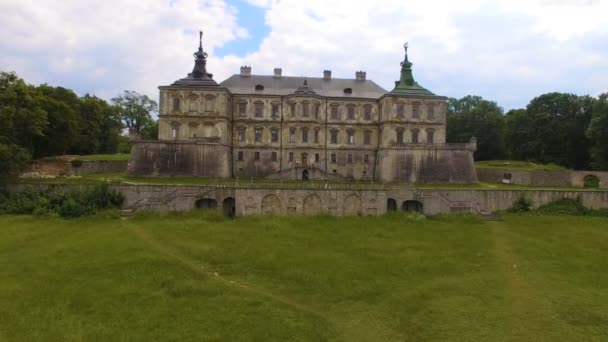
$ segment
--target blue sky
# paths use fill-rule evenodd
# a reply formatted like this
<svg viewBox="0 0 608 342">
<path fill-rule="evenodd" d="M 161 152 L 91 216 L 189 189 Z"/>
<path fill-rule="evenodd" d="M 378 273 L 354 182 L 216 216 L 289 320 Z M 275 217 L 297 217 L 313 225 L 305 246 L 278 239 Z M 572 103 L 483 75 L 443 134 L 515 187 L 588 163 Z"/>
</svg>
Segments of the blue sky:
<svg viewBox="0 0 608 342">
<path fill-rule="evenodd" d="M 271 74 L 274 67 L 281 67 L 286 75 L 321 77 L 323 69 L 331 69 L 335 77 L 353 78 L 356 71 L 365 69 L 368 77 L 389 91 L 399 75 L 399 63 L 403 57 L 402 44 L 409 40 L 416 81 L 439 95 L 458 97 L 473 94 L 495 101 L 506 109 L 523 107 L 535 96 L 554 91 L 596 95 L 608 91 L 608 48 L 608 0 L 390 0 L 378 2 L 343 0 L 149 0 L 111 0 L 103 1 L 64 0 L 60 2 L 1 0 L 0 5 L 0 70 L 14 71 L 31 83 L 47 83 L 72 88 L 80 94 L 90 93 L 109 99 L 127 88 L 157 98 L 159 85 L 166 85 L 186 75 L 192 68 L 192 54 L 197 46 L 197 30 L 204 29 L 204 45 L 209 54 L 208 67 L 218 82 L 239 71 L 241 65 L 251 65 L 254 74 Z"/>
</svg>

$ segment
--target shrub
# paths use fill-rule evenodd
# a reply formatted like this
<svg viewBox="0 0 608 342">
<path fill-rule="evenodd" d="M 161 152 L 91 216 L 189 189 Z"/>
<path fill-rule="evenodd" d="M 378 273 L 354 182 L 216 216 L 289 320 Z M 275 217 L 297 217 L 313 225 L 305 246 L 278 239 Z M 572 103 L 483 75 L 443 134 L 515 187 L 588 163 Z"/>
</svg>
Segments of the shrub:
<svg viewBox="0 0 608 342">
<path fill-rule="evenodd" d="M 539 213 L 544 214 L 567 215 L 585 215 L 589 213 L 590 209 L 586 208 L 582 203 L 580 196 L 574 199 L 570 198 L 564 198 L 551 202 L 540 207 L 536 211 Z"/>
<path fill-rule="evenodd" d="M 72 191 L 56 190 L 36 190 L 29 188 L 21 192 L 0 196 L 0 213 L 15 214 L 53 215 L 57 214 L 63 217 L 77 217 L 92 214 L 107 209 L 119 208 L 122 204 L 124 198 L 122 194 L 111 189 L 106 183 L 92 188 L 86 188 Z"/>
<path fill-rule="evenodd" d="M 599 179 L 597 176 L 591 175 L 589 175 L 584 177 L 584 188 L 599 188 Z"/>
<path fill-rule="evenodd" d="M 508 211 L 511 212 L 529 212 L 532 206 L 532 202 L 523 195 L 522 195 L 515 201 L 513 205 Z"/>
<path fill-rule="evenodd" d="M 83 162 L 82 160 L 78 159 L 73 159 L 71 162 L 71 164 L 72 166 L 77 168 L 81 166 L 82 166 Z"/>
</svg>

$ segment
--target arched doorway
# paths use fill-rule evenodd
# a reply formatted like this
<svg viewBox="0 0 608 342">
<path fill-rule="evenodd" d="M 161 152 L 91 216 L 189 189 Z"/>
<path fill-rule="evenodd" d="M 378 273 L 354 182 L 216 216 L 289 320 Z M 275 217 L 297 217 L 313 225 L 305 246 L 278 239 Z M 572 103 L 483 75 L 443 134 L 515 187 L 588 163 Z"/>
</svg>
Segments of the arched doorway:
<svg viewBox="0 0 608 342">
<path fill-rule="evenodd" d="M 413 212 L 420 212 L 420 214 L 423 210 L 423 205 L 421 202 L 413 200 L 407 200 L 409 201 L 404 201 L 402 205 L 402 211 Z"/>
<path fill-rule="evenodd" d="M 217 201 L 214 199 L 208 198 L 204 198 L 196 201 L 195 204 L 196 208 L 201 209 L 216 209 L 217 207 Z"/>
<path fill-rule="evenodd" d="M 396 211 L 397 209 L 397 203 L 394 199 L 390 198 L 388 198 L 387 201 L 387 212 Z"/>
<path fill-rule="evenodd" d="M 309 180 L 309 171 L 306 169 L 305 168 L 302 172 L 302 180 L 306 181 Z"/>
<path fill-rule="evenodd" d="M 584 188 L 599 188 L 599 179 L 597 176 L 593 175 L 588 175 L 584 177 Z"/>
<path fill-rule="evenodd" d="M 231 217 L 234 217 L 236 213 L 236 206 L 235 199 L 232 197 L 228 197 L 223 200 L 222 207 L 224 215 Z"/>
</svg>

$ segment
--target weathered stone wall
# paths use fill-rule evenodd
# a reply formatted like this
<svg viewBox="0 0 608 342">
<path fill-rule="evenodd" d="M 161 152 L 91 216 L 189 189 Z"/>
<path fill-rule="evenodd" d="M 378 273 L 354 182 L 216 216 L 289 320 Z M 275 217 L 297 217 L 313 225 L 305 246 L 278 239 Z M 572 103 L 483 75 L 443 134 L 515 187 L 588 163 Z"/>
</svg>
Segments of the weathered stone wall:
<svg viewBox="0 0 608 342">
<path fill-rule="evenodd" d="M 461 183 L 473 183 L 477 182 L 477 177 L 474 165 L 473 156 L 473 150 L 465 148 L 464 144 L 458 148 L 449 148 L 449 145 L 428 145 L 412 146 L 406 149 L 398 148 L 380 150 L 377 174 L 380 181 L 389 182 L 406 182 L 410 183 L 423 182 L 439 182 L 446 183 L 450 182 Z"/>
<path fill-rule="evenodd" d="M 532 201 L 534 208 L 562 198 L 580 198 L 586 207 L 594 209 L 608 209 L 608 191 L 596 190 L 567 191 L 545 190 L 464 190 L 400 189 L 357 190 L 347 189 L 255 189 L 236 184 L 234 187 L 222 186 L 172 186 L 150 185 L 112 185 L 113 189 L 121 192 L 125 197 L 124 208 L 136 210 L 169 210 L 180 211 L 196 209 L 201 200 L 212 201 L 218 209 L 238 215 L 272 214 L 283 215 L 297 214 L 301 215 L 326 214 L 339 216 L 360 215 L 381 215 L 392 209 L 399 210 L 416 207 L 425 214 L 430 215 L 445 213 L 480 213 L 509 209 L 522 195 Z M 42 188 L 82 188 L 82 185 L 34 184 L 30 186 Z M 21 191 L 31 185 L 23 184 L 9 185 L 9 191 Z"/>
<path fill-rule="evenodd" d="M 186 176 L 227 178 L 231 176 L 230 163 L 230 146 L 214 143 L 179 141 L 141 141 L 133 144 L 127 169 L 128 175 L 147 176 Z"/>
<path fill-rule="evenodd" d="M 71 162 L 63 160 L 37 160 L 32 163 L 28 171 L 53 176 L 61 176 L 82 175 L 98 173 L 108 173 L 125 172 L 127 169 L 127 161 L 82 161 L 81 165 L 77 167 L 73 166 Z"/>
<path fill-rule="evenodd" d="M 608 188 L 608 172 L 594 171 L 542 171 L 499 169 L 477 168 L 477 174 L 480 181 L 495 182 L 501 182 L 510 175 L 510 184 L 544 186 L 566 186 L 583 187 L 585 177 L 591 175 L 599 178 L 599 188 Z"/>
</svg>

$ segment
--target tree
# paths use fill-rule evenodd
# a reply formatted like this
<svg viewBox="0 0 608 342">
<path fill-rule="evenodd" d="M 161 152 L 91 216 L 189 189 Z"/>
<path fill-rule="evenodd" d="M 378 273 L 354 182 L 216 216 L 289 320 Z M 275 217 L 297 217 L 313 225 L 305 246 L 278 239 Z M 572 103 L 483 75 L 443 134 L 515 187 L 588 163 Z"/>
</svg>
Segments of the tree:
<svg viewBox="0 0 608 342">
<path fill-rule="evenodd" d="M 146 95 L 141 95 L 134 91 L 125 90 L 123 95 L 112 99 L 112 101 L 118 108 L 118 113 L 121 119 L 128 130 L 130 135 L 135 136 L 139 136 L 142 129 L 146 126 L 151 124 L 152 119 L 150 113 L 158 111 L 158 106 L 156 102 L 152 100 Z"/>
<path fill-rule="evenodd" d="M 477 160 L 482 160 L 501 159 L 506 155 L 506 151 L 504 141 L 504 124 L 503 109 L 498 106 L 496 102 L 486 100 L 481 97 L 468 95 L 460 99 L 450 98 L 448 101 L 446 138 L 448 142 L 468 142 L 473 135 L 477 138 L 478 148 L 474 158 Z"/>
<path fill-rule="evenodd" d="M 590 145 L 585 133 L 590 122 L 593 99 L 588 96 L 578 96 L 573 94 L 553 93 L 548 93 L 535 98 L 529 103 L 525 110 L 512 111 L 507 114 L 507 143 L 510 147 L 511 157 L 515 159 L 536 161 L 543 163 L 553 163 L 574 169 L 584 169 L 589 167 L 590 157 L 589 149 Z"/>
<path fill-rule="evenodd" d="M 116 107 L 112 106 L 102 99 L 87 94 L 80 99 L 80 110 L 79 114 L 80 118 L 79 133 L 77 148 L 78 154 L 113 153 L 117 152 L 118 138 L 122 125 Z"/>
<path fill-rule="evenodd" d="M 587 138 L 590 140 L 591 146 L 590 152 L 592 161 L 591 164 L 594 169 L 601 170 L 608 170 L 608 93 L 602 93 L 595 102 L 592 109 L 592 118 L 586 133 Z"/>
</svg>

